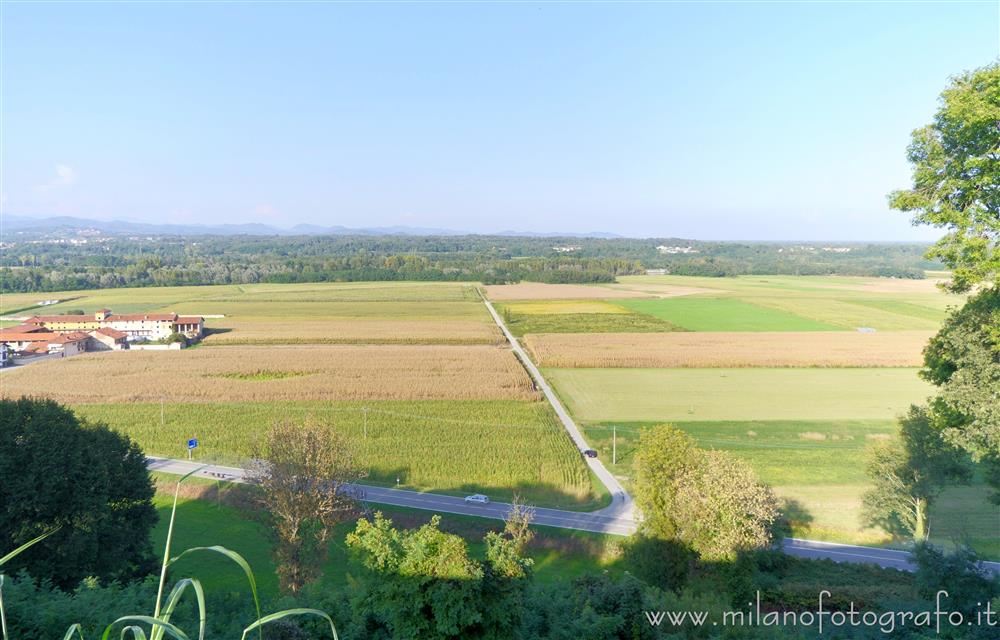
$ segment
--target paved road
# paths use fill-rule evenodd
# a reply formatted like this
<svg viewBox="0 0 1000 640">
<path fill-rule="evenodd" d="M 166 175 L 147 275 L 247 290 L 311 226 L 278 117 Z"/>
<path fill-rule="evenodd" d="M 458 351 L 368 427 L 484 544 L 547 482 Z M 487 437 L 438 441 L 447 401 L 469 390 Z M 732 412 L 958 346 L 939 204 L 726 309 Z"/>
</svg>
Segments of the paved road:
<svg viewBox="0 0 1000 640">
<path fill-rule="evenodd" d="M 363 501 L 439 512 L 499 519 L 503 519 L 510 507 L 509 503 L 494 502 L 487 505 L 469 504 L 459 497 L 366 485 L 357 485 L 365 493 Z M 602 511 L 587 513 L 541 508 L 536 508 L 534 522 L 539 525 L 617 535 L 629 535 L 636 530 L 636 523 L 629 518 L 606 514 Z M 196 473 L 196 477 L 217 479 L 234 482 L 245 482 L 246 473 L 245 469 L 215 465 L 206 466 L 201 463 L 153 457 L 147 457 L 149 470 L 182 475 L 204 466 L 202 470 Z"/>
<path fill-rule="evenodd" d="M 467 504 L 459 497 L 364 485 L 358 485 L 364 492 L 366 502 L 502 520 L 510 505 L 496 502 L 486 505 Z M 916 567 L 909 561 L 910 554 L 906 551 L 786 538 L 782 544 L 782 550 L 789 555 L 811 559 L 824 559 L 855 564 L 874 564 L 887 568 L 911 571 Z M 626 536 L 635 532 L 637 525 L 631 518 L 604 514 L 600 512 L 577 512 L 540 508 L 536 510 L 535 524 L 567 529 Z M 148 457 L 150 470 L 179 475 L 183 475 L 202 467 L 195 476 L 234 482 L 245 482 L 246 470 L 238 468 L 153 457 Z M 984 562 L 983 566 L 1000 575 L 1000 562 Z"/>
<path fill-rule="evenodd" d="M 488 299 L 483 296 L 483 301 L 492 317 L 507 339 L 512 349 L 542 391 L 575 444 L 581 452 L 590 448 L 578 427 L 560 401 L 549 384 L 505 324 Z M 634 505 L 631 497 L 599 459 L 583 457 L 585 461 L 613 498 L 611 505 L 594 513 L 625 518 L 631 520 L 634 516 Z"/>
<path fill-rule="evenodd" d="M 911 555 L 909 551 L 869 547 L 787 538 L 782 542 L 782 550 L 789 555 L 813 559 L 829 559 L 839 562 L 876 564 L 883 567 L 909 571 L 913 571 L 915 567 L 911 560 Z M 1000 575 L 1000 562 L 981 562 L 982 567 Z"/>
</svg>

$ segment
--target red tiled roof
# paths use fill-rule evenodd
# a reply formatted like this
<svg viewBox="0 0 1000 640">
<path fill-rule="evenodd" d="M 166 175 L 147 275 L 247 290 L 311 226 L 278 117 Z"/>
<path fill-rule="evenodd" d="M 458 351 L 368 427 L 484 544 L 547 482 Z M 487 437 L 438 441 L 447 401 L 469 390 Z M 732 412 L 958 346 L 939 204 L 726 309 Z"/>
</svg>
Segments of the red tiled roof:
<svg viewBox="0 0 1000 640">
<path fill-rule="evenodd" d="M 52 332 L 26 332 L 24 333 L 6 333 L 0 334 L 0 341 L 5 342 L 48 342 L 53 338 L 60 335 Z"/>
<path fill-rule="evenodd" d="M 116 339 L 122 339 L 126 338 L 128 334 L 124 332 L 108 327 L 102 327 L 90 333 L 97 333 Z"/>
<path fill-rule="evenodd" d="M 57 334 L 48 340 L 49 344 L 64 344 L 72 342 L 79 342 L 90 338 L 87 334 L 79 332 L 73 332 L 71 333 Z"/>
<path fill-rule="evenodd" d="M 24 321 L 29 324 L 53 323 L 62 322 L 97 322 L 93 315 L 54 315 L 50 316 L 34 316 Z"/>
<path fill-rule="evenodd" d="M 0 334 L 11 333 L 49 332 L 49 330 L 43 327 L 36 325 L 22 324 L 20 325 L 0 328 Z"/>
<path fill-rule="evenodd" d="M 108 317 L 106 322 L 123 321 L 176 321 L 178 314 L 172 313 L 148 314 L 113 314 Z"/>
<path fill-rule="evenodd" d="M 203 318 L 199 316 L 179 316 L 175 319 L 177 323 L 186 324 L 197 324 L 203 322 Z"/>
</svg>

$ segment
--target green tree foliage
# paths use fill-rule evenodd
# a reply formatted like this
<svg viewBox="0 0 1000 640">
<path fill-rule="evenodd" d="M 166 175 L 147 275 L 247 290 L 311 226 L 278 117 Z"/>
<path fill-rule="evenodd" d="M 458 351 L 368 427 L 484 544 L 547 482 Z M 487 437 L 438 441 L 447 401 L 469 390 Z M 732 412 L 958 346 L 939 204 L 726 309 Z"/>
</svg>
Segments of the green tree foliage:
<svg viewBox="0 0 1000 640">
<path fill-rule="evenodd" d="M 779 503 L 771 489 L 759 481 L 755 473 L 747 463 L 721 451 L 702 452 L 700 469 L 682 480 L 677 489 L 677 510 L 673 516 L 677 519 L 679 538 L 689 544 L 704 560 L 719 561 L 735 561 L 739 553 L 764 548 L 772 543 L 779 514 Z"/>
<path fill-rule="evenodd" d="M 919 596 L 932 602 L 940 591 L 948 592 L 947 600 L 942 603 L 950 610 L 957 610 L 974 617 L 980 602 L 984 604 L 1000 595 L 1000 577 L 979 565 L 979 559 L 974 551 L 965 547 L 960 547 L 950 554 L 928 543 L 917 544 L 914 550 L 914 558 L 917 566 L 916 581 Z"/>
<path fill-rule="evenodd" d="M 54 291 L 143 286 L 354 281 L 480 281 L 488 284 L 527 281 L 559 283 L 612 282 L 618 275 L 641 274 L 648 268 L 663 268 L 674 274 L 717 277 L 756 274 L 885 276 L 923 279 L 925 270 L 941 266 L 922 258 L 926 245 L 845 243 L 846 252 L 822 252 L 822 245 L 804 248 L 800 243 L 758 243 L 704 242 L 673 238 L 629 239 L 486 236 L 153 236 L 146 238 L 108 236 L 100 242 L 73 245 L 62 242 L 46 227 L 42 233 L 19 233 L 0 256 L 0 292 Z M 658 246 L 691 246 L 693 253 L 660 253 Z M 553 246 L 577 245 L 579 249 L 568 254 L 554 251 Z"/>
<path fill-rule="evenodd" d="M 925 409 L 912 406 L 908 414 L 900 420 L 900 434 L 898 439 L 888 443 L 874 445 L 870 450 L 867 471 L 873 487 L 863 495 L 864 514 L 870 524 L 881 526 L 894 533 L 910 535 L 917 540 L 926 540 L 929 534 L 929 508 L 944 487 L 951 482 L 968 482 L 971 472 L 964 453 L 943 439 Z"/>
<path fill-rule="evenodd" d="M 156 568 L 149 535 L 158 518 L 152 503 L 154 488 L 147 472 L 143 452 L 131 440 L 102 426 L 83 423 L 68 409 L 51 401 L 25 399 L 0 401 L 0 549 L 12 549 L 56 526 L 62 527 L 43 544 L 34 546 L 14 560 L 12 570 L 29 566 L 33 576 L 70 589 L 91 575 L 102 581 L 127 580 L 149 574 Z"/>
<path fill-rule="evenodd" d="M 924 354 L 925 366 L 921 373 L 924 378 L 938 387 L 938 395 L 930 402 L 936 425 L 942 429 L 946 438 L 968 450 L 976 459 L 985 461 L 992 470 L 988 470 L 988 477 L 1000 493 L 1000 480 L 996 470 L 1000 456 L 1000 288 L 984 290 L 973 297 L 960 309 L 952 313 L 936 336 L 929 343 Z"/>
<path fill-rule="evenodd" d="M 668 425 L 661 425 L 642 432 L 635 456 L 635 476 L 633 488 L 635 502 L 644 515 L 643 526 L 650 536 L 668 540 L 677 538 L 679 526 L 674 514 L 678 511 L 678 490 L 682 479 L 696 473 L 701 463 L 701 453 L 692 438 L 682 431 Z"/>
<path fill-rule="evenodd" d="M 643 527 L 648 535 L 687 544 L 704 559 L 714 561 L 733 561 L 741 552 L 767 547 L 774 539 L 779 512 L 777 499 L 769 487 L 761 483 L 748 465 L 723 452 L 706 452 L 697 448 L 690 437 L 674 427 L 663 425 L 642 433 L 636 456 L 635 499 L 644 516 Z"/>
<path fill-rule="evenodd" d="M 912 213 L 914 224 L 926 224 L 945 229 L 947 233 L 929 252 L 928 257 L 940 259 L 954 271 L 950 289 L 959 292 L 967 291 L 979 283 L 995 283 L 1000 272 L 1000 64 L 996 64 L 955 77 L 950 85 L 941 95 L 941 104 L 931 124 L 913 132 L 908 157 L 913 167 L 913 189 L 891 193 L 889 202 L 893 208 Z"/>
<path fill-rule="evenodd" d="M 372 625 L 387 627 L 393 638 L 509 638 L 520 625 L 520 617 L 524 609 L 523 594 L 530 581 L 531 560 L 520 556 L 521 541 L 507 534 L 490 533 L 485 539 L 486 559 L 482 562 L 470 559 L 466 542 L 459 536 L 442 532 L 439 528 L 440 519 L 436 515 L 430 523 L 414 530 L 398 530 L 380 513 L 376 513 L 373 521 L 359 520 L 355 531 L 347 536 L 346 543 L 365 570 L 363 592 L 358 601 L 359 609 L 372 619 Z"/>
</svg>

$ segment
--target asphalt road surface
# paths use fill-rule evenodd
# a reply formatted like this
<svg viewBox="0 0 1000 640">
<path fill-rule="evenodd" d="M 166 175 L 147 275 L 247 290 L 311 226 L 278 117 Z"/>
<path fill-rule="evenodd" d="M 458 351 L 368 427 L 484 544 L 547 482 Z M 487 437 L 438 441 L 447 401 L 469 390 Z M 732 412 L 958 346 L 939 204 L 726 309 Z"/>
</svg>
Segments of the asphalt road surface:
<svg viewBox="0 0 1000 640">
<path fill-rule="evenodd" d="M 510 507 L 509 503 L 493 502 L 486 505 L 467 503 L 460 497 L 365 485 L 357 485 L 365 502 L 502 520 Z M 782 551 L 793 556 L 811 559 L 823 559 L 856 564 L 873 564 L 886 568 L 911 571 L 915 568 L 907 551 L 787 538 L 782 543 Z M 631 517 L 608 515 L 603 510 L 594 512 L 579 512 L 542 508 L 536 508 L 534 524 L 558 528 L 627 536 L 636 531 L 637 523 Z M 206 465 L 200 462 L 148 457 L 148 468 L 152 471 L 182 475 L 198 469 L 196 477 L 235 482 L 245 482 L 246 473 L 245 469 L 215 465 Z M 1000 562 L 984 562 L 983 566 L 1000 575 Z"/>
<path fill-rule="evenodd" d="M 581 453 L 590 448 L 578 427 L 541 373 L 528 356 L 515 337 L 509 330 L 490 302 L 483 296 L 483 301 L 492 317 L 507 339 L 511 347 L 548 401 L 571 438 Z M 613 499 L 611 505 L 597 512 L 608 516 L 621 517 L 632 520 L 634 512 L 634 505 L 631 497 L 598 458 L 584 457 L 585 462 L 605 487 Z"/>
<path fill-rule="evenodd" d="M 365 502 L 407 507 L 430 511 L 498 519 L 502 520 L 510 508 L 509 503 L 493 502 L 486 504 L 468 503 L 461 497 L 365 485 L 357 485 Z M 578 512 L 536 507 L 534 523 L 539 525 L 617 535 L 628 535 L 636 531 L 636 523 L 630 518 L 606 514 L 603 510 L 595 512 Z M 147 457 L 149 470 L 179 475 L 184 475 L 203 466 L 194 476 L 234 482 L 245 482 L 246 470 L 239 468 L 203 464 L 196 461 L 188 461 L 151 457 Z"/>
</svg>

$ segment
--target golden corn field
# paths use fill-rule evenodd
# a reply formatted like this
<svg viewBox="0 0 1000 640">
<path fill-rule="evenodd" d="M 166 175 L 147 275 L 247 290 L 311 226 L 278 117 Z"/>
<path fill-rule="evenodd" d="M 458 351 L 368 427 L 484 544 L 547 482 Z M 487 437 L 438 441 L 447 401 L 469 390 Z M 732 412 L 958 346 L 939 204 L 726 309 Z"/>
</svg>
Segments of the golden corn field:
<svg viewBox="0 0 1000 640">
<path fill-rule="evenodd" d="M 5 374 L 0 395 L 7 398 L 28 395 L 47 397 L 68 403 L 190 402 L 244 402 L 383 399 L 502 399 L 535 400 L 539 397 L 528 375 L 508 349 L 492 346 L 315 345 L 311 346 L 288 346 L 206 347 L 176 351 L 135 351 L 91 353 L 33 364 Z M 292 376 L 255 376 L 262 372 L 301 374 Z"/>
<path fill-rule="evenodd" d="M 287 320 L 228 317 L 208 321 L 209 334 L 204 340 L 206 345 L 261 344 L 350 344 L 354 343 L 381 344 L 500 344 L 503 336 L 493 322 L 473 320 L 440 319 L 436 320 L 386 319 L 366 318 L 362 321 L 345 318 L 309 319 L 291 322 Z"/>
<path fill-rule="evenodd" d="M 922 365 L 922 350 L 933 332 L 924 331 L 872 332 L 714 332 L 555 334 L 527 335 L 524 340 L 533 357 L 541 366 L 564 368 L 662 368 L 685 367 L 912 367 Z"/>
<path fill-rule="evenodd" d="M 515 491 L 537 505 L 583 508 L 596 501 L 587 467 L 546 403 L 508 400 L 433 400 L 429 401 L 321 402 L 278 402 L 256 403 L 225 402 L 212 404 L 164 403 L 162 417 L 160 402 L 129 404 L 90 404 L 73 406 L 75 411 L 90 420 L 103 422 L 135 439 L 151 455 L 185 458 L 188 438 L 199 438 L 195 458 L 238 465 L 250 457 L 254 442 L 274 421 L 315 419 L 349 438 L 370 474 L 366 482 L 395 486 L 397 477 L 404 488 L 456 493 L 483 492 L 497 499 L 509 499 Z"/>
</svg>

